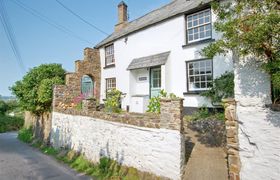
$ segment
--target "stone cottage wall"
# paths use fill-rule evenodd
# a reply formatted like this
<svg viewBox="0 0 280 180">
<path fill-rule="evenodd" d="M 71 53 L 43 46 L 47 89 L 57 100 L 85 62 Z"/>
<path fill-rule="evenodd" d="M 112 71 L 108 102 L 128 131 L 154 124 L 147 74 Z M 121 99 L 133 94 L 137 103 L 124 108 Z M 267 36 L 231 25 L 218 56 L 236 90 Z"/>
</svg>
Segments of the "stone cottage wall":
<svg viewBox="0 0 280 180">
<path fill-rule="evenodd" d="M 81 80 L 83 75 L 87 75 L 91 77 L 94 82 L 94 95 L 96 99 L 100 99 L 100 92 L 101 72 L 101 68 L 99 51 L 96 49 L 89 48 L 85 48 L 84 53 L 84 60 L 79 60 L 75 61 L 75 72 L 73 73 L 66 73 L 65 81 L 66 81 L 65 85 L 58 85 L 54 87 L 53 100 L 53 108 L 55 108 L 59 106 L 62 108 L 67 108 L 73 106 L 74 99 L 80 95 L 81 93 Z"/>
<path fill-rule="evenodd" d="M 184 157 L 185 153 L 184 144 L 184 138 L 181 132 L 183 126 L 182 115 L 182 100 L 165 100 L 161 100 L 161 111 L 165 113 L 161 115 L 153 114 L 121 113 L 122 114 L 108 114 L 104 112 L 96 111 L 90 108 L 80 111 L 70 108 L 66 109 L 56 108 L 52 115 L 53 122 L 52 127 L 51 142 L 55 148 L 66 147 L 82 153 L 90 160 L 94 162 L 98 162 L 101 156 L 106 156 L 116 160 L 123 165 L 137 168 L 142 171 L 149 172 L 154 174 L 172 179 L 180 179 L 183 173 Z"/>
</svg>

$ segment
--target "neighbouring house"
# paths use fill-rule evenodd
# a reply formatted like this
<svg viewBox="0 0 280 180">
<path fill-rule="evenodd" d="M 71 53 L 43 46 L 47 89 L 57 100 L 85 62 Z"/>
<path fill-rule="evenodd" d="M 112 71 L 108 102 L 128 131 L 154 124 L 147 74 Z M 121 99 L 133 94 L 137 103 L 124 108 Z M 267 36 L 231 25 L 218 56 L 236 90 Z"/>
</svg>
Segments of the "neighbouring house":
<svg viewBox="0 0 280 180">
<path fill-rule="evenodd" d="M 141 17 L 128 23 L 127 6 L 123 1 L 118 5 L 118 22 L 113 33 L 94 47 L 100 51 L 101 71 L 100 103 L 102 103 L 106 96 L 106 92 L 113 88 L 120 90 L 124 95 L 122 102 L 122 108 L 131 112 L 145 112 L 150 98 L 158 95 L 161 89 L 174 94 L 185 99 L 184 104 L 184 110 L 191 111 L 195 108 L 205 106 L 212 107 L 211 102 L 199 94 L 212 86 L 212 80 L 227 71 L 233 71 L 233 66 L 231 54 L 227 56 L 218 56 L 213 59 L 208 59 L 200 55 L 200 51 L 210 43 L 218 39 L 219 35 L 214 31 L 213 24 L 216 18 L 210 6 L 210 0 L 173 0 L 172 2 Z"/>
</svg>

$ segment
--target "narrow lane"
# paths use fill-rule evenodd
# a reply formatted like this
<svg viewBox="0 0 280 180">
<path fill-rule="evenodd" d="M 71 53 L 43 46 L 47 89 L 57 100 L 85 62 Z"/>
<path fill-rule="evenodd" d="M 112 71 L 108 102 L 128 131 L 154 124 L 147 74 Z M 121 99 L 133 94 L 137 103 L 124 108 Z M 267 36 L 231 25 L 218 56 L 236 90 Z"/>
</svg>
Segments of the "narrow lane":
<svg viewBox="0 0 280 180">
<path fill-rule="evenodd" d="M 13 132 L 11 133 L 6 133 L 0 134 L 0 180 L 87 180 L 91 178 L 77 173 L 65 165 L 58 162 L 53 158 L 43 154 L 37 150 L 21 142 L 17 138 L 17 133 Z"/>
</svg>

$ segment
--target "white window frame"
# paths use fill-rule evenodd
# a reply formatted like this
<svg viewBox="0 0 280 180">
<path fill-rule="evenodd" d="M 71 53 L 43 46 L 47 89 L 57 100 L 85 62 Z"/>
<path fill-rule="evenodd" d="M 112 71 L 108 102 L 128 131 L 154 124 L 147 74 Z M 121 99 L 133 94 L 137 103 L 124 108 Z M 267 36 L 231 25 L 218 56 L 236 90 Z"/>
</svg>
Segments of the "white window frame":
<svg viewBox="0 0 280 180">
<path fill-rule="evenodd" d="M 187 88 L 189 92 L 201 91 L 205 91 L 210 89 L 212 87 L 213 83 L 213 60 L 211 59 L 203 59 L 199 60 L 191 61 L 187 62 Z M 199 83 L 200 88 L 199 86 L 199 88 L 194 87 L 197 86 L 194 84 Z M 198 68 L 196 68 L 195 69 L 194 64 L 198 65 Z M 205 66 L 201 68 L 201 64 L 205 64 Z M 202 88 L 202 82 L 205 85 L 206 86 Z M 210 62 L 210 66 L 207 65 L 207 61 L 209 65 L 209 61 Z M 207 73 L 207 70 L 208 72 L 210 68 L 210 73 Z M 193 64 L 192 67 L 191 66 L 190 68 L 191 64 Z M 193 71 L 192 72 L 192 73 L 189 72 Z"/>
<path fill-rule="evenodd" d="M 187 39 L 187 43 L 197 42 L 202 40 L 211 39 L 212 37 L 212 21 L 211 8 L 209 8 L 192 14 L 187 15 L 186 20 L 187 31 L 186 32 Z M 203 24 L 199 24 L 199 22 L 200 18 L 198 17 L 197 20 L 198 24 L 194 26 L 193 23 L 194 22 L 193 20 L 191 21 L 192 25 L 193 26 L 189 27 L 189 18 L 194 16 L 199 16 L 200 13 L 202 13 L 206 12 L 209 11 L 209 22 L 205 23 L 205 20 L 206 16 L 203 16 Z M 193 39 L 191 40 L 189 40 L 189 32 L 190 30 L 194 31 L 195 28 L 198 28 L 198 36 L 200 36 L 200 28 L 202 28 L 202 26 L 204 30 L 201 32 L 203 32 L 205 37 L 196 39 L 194 38 L 195 34 L 193 31 Z M 208 36 L 206 36 L 206 32 L 209 30 L 206 30 L 206 26 L 209 25 L 210 25 L 210 35 Z"/>
<path fill-rule="evenodd" d="M 113 64 L 115 64 L 114 49 L 114 44 L 112 44 L 105 47 L 105 66 L 115 65 Z M 109 60 L 109 64 L 108 62 Z"/>
<path fill-rule="evenodd" d="M 116 78 L 114 77 L 112 78 L 107 78 L 105 79 L 106 83 L 106 92 L 110 91 L 108 90 L 116 89 Z"/>
</svg>

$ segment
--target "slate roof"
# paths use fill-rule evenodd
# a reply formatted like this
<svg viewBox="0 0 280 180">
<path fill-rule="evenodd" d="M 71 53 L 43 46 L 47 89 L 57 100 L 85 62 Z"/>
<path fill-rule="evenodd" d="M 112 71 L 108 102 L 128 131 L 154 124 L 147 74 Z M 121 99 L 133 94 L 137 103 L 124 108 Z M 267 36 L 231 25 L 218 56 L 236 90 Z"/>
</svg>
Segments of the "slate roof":
<svg viewBox="0 0 280 180">
<path fill-rule="evenodd" d="M 204 5 L 214 0 L 173 0 L 173 1 L 166 5 L 147 14 L 137 19 L 130 22 L 129 22 L 127 26 L 121 30 L 117 32 L 114 32 L 102 41 L 95 46 L 95 48 L 99 48 L 118 39 L 127 35 L 145 28 L 165 20 L 187 12 L 191 11 Z"/>
<path fill-rule="evenodd" d="M 158 54 L 145 57 L 137 58 L 132 60 L 132 61 L 129 65 L 127 69 L 128 70 L 130 70 L 144 68 L 157 66 L 165 64 L 169 56 L 170 52 L 169 50 L 168 52 L 166 52 Z"/>
</svg>

